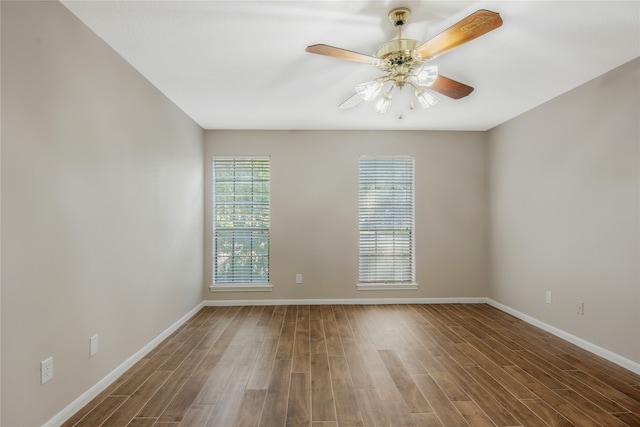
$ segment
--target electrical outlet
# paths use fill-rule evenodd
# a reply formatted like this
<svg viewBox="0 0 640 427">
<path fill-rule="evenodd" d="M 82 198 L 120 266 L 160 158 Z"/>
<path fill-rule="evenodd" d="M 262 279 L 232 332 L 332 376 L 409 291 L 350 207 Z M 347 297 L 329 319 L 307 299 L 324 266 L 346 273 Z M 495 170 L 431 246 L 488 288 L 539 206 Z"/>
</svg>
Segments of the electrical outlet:
<svg viewBox="0 0 640 427">
<path fill-rule="evenodd" d="M 580 315 L 584 315 L 584 303 L 581 301 L 577 301 L 577 314 Z"/>
<path fill-rule="evenodd" d="M 546 303 L 548 304 L 552 304 L 552 292 L 550 291 L 546 291 Z"/>
<path fill-rule="evenodd" d="M 296 274 L 296 284 L 302 284 L 302 274 Z"/>
<path fill-rule="evenodd" d="M 53 361 L 52 356 L 41 362 L 41 384 L 44 384 L 53 378 Z"/>
<path fill-rule="evenodd" d="M 94 356 L 98 351 L 98 336 L 97 334 L 90 337 L 90 357 Z"/>
</svg>

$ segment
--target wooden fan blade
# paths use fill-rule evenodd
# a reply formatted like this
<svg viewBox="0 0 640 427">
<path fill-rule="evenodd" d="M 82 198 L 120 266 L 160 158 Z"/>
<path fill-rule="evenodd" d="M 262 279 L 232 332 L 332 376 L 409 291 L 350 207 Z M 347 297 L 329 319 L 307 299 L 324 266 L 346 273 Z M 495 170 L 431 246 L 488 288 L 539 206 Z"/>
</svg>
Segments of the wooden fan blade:
<svg viewBox="0 0 640 427">
<path fill-rule="evenodd" d="M 459 99 L 465 97 L 471 93 L 474 89 L 474 88 L 454 80 L 448 78 L 441 75 L 439 75 L 435 81 L 429 88 L 429 89 L 444 95 L 453 99 Z"/>
<path fill-rule="evenodd" d="M 306 52 L 323 55 L 345 60 L 373 65 L 378 65 L 380 59 L 373 56 L 363 54 L 339 48 L 323 44 L 317 44 L 306 47 Z"/>
<path fill-rule="evenodd" d="M 497 13 L 482 9 L 475 12 L 431 39 L 418 46 L 414 51 L 421 55 L 423 59 L 427 60 L 432 59 L 476 38 L 485 34 L 501 26 L 503 22 L 499 14 Z"/>
</svg>

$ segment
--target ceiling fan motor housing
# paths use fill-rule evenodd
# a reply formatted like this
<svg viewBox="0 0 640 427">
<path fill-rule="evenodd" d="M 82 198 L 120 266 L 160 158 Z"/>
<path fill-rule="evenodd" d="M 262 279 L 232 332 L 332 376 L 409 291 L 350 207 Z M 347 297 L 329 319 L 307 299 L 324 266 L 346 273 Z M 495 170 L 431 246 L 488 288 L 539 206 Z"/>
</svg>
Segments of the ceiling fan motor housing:
<svg viewBox="0 0 640 427">
<path fill-rule="evenodd" d="M 418 41 L 411 39 L 395 39 L 384 44 L 376 51 L 375 56 L 383 60 L 379 63 L 378 68 L 382 71 L 389 73 L 390 80 L 393 80 L 399 88 L 402 88 L 411 72 L 423 62 L 422 58 L 417 57 L 413 54 L 414 48 L 418 45 Z"/>
<path fill-rule="evenodd" d="M 418 41 L 411 39 L 394 39 L 380 46 L 375 53 L 375 56 L 381 59 L 386 60 L 395 65 L 409 62 L 413 60 L 412 52 L 418 44 Z"/>
</svg>

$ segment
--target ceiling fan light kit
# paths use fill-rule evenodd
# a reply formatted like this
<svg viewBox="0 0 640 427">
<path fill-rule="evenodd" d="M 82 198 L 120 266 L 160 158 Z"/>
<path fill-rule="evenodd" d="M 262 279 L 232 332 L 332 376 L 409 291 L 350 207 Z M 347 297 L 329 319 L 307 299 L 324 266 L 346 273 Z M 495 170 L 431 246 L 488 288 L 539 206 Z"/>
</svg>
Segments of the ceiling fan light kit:
<svg viewBox="0 0 640 427">
<path fill-rule="evenodd" d="M 425 109 L 437 104 L 439 100 L 433 92 L 439 93 L 453 99 L 459 99 L 468 95 L 473 91 L 472 87 L 440 75 L 436 65 L 426 66 L 425 63 L 453 49 L 501 26 L 502 20 L 499 14 L 486 10 L 479 10 L 427 41 L 421 44 L 416 40 L 402 38 L 402 28 L 412 12 L 407 8 L 399 7 L 390 11 L 388 17 L 398 29 L 398 37 L 385 43 L 377 49 L 374 56 L 359 53 L 323 44 L 312 45 L 305 48 L 307 52 L 373 65 L 386 74 L 372 81 L 359 84 L 355 86 L 356 93 L 339 105 L 341 109 L 351 108 L 364 101 L 373 101 L 373 110 L 382 114 L 387 113 L 390 109 L 392 97 L 392 90 L 397 87 L 400 91 L 407 85 L 412 86 L 414 96 L 421 107 Z M 384 85 L 391 83 L 388 90 L 383 91 Z M 413 102 L 409 106 L 410 110 L 414 108 Z M 404 118 L 400 111 L 398 118 Z"/>
</svg>

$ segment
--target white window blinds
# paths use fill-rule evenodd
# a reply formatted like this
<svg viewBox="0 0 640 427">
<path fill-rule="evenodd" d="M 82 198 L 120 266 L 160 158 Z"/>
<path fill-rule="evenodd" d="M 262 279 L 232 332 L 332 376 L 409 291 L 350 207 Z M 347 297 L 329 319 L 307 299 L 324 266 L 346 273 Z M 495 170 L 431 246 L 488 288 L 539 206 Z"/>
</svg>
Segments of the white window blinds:
<svg viewBox="0 0 640 427">
<path fill-rule="evenodd" d="M 217 158 L 213 158 L 213 225 L 214 229 L 213 256 L 213 270 L 214 284 L 248 284 L 269 282 L 270 186 L 270 162 L 268 158 Z"/>
<path fill-rule="evenodd" d="M 385 283 L 414 283 L 414 159 L 410 157 L 361 157 L 359 165 L 359 280 L 362 284 Z"/>
</svg>

